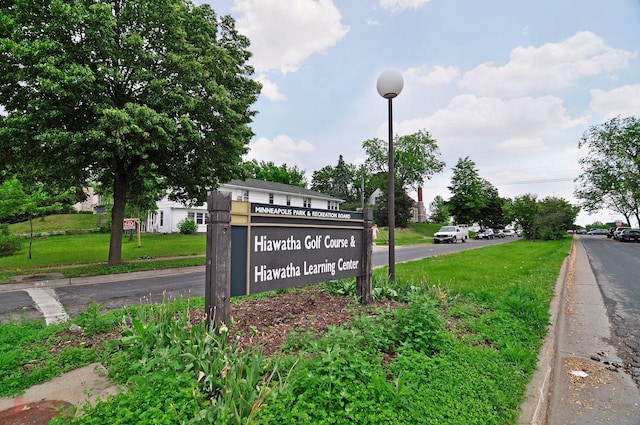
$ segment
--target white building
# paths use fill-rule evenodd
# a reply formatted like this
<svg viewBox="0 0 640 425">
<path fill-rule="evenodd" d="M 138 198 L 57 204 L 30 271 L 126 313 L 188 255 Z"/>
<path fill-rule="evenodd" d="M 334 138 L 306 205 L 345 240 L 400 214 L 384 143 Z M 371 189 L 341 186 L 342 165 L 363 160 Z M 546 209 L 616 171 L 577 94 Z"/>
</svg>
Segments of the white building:
<svg viewBox="0 0 640 425">
<path fill-rule="evenodd" d="M 234 180 L 220 186 L 218 191 L 231 193 L 233 200 L 245 201 L 256 203 L 330 210 L 338 210 L 343 200 L 301 187 L 253 179 Z M 150 214 L 147 220 L 142 225 L 142 231 L 168 233 L 179 232 L 179 223 L 186 219 L 193 219 L 197 225 L 199 234 L 206 232 L 206 219 L 207 209 L 206 205 L 188 207 L 177 202 L 171 201 L 166 197 L 157 203 L 157 212 Z"/>
</svg>

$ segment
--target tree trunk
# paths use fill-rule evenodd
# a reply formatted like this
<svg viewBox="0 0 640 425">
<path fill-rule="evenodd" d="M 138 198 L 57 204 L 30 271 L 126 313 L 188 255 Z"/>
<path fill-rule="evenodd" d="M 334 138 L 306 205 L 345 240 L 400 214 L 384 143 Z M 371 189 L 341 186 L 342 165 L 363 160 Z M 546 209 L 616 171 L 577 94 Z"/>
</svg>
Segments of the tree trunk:
<svg viewBox="0 0 640 425">
<path fill-rule="evenodd" d="M 112 211 L 112 218 L 109 253 L 108 266 L 117 266 L 122 264 L 122 248 L 123 226 L 123 221 L 125 213 L 126 199 L 128 185 L 127 178 L 116 174 L 114 178 L 113 192 L 114 200 Z"/>
<path fill-rule="evenodd" d="M 30 231 L 29 247 L 28 252 L 28 259 L 31 260 L 32 258 L 32 251 L 33 231 L 33 219 L 32 215 L 29 215 Z"/>
</svg>

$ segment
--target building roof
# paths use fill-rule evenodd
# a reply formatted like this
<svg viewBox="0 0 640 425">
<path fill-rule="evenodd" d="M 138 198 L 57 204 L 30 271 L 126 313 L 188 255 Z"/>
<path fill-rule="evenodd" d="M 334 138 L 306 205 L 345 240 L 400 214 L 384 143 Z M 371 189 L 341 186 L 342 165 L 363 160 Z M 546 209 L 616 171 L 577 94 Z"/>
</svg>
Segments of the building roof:
<svg viewBox="0 0 640 425">
<path fill-rule="evenodd" d="M 236 179 L 222 185 L 229 188 L 246 189 L 257 189 L 269 192 L 302 196 L 339 202 L 340 203 L 344 202 L 344 200 L 315 191 L 307 189 L 302 187 L 273 182 L 254 179 L 250 179 L 242 180 Z"/>
</svg>

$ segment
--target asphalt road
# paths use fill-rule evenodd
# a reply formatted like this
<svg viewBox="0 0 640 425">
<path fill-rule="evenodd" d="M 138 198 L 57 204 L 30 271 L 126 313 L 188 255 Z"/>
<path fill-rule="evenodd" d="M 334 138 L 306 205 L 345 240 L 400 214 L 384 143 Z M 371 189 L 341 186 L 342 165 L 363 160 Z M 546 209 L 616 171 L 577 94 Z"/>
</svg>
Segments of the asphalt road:
<svg viewBox="0 0 640 425">
<path fill-rule="evenodd" d="M 626 242 L 618 242 L 600 235 L 596 236 L 580 235 L 581 239 L 600 290 L 603 296 L 609 319 L 613 328 L 613 334 L 620 356 L 633 365 L 631 369 L 631 373 L 635 381 L 640 384 L 640 243 Z"/>
<path fill-rule="evenodd" d="M 204 268 L 200 267 L 189 270 L 181 270 L 179 274 L 163 275 L 156 273 L 147 274 L 143 278 L 130 275 L 113 275 L 113 280 L 108 277 L 100 279 L 99 283 L 81 282 L 70 285 L 66 281 L 34 282 L 27 288 L 13 284 L 14 291 L 11 284 L 0 287 L 0 320 L 27 318 L 38 318 L 46 316 L 46 300 L 53 304 L 58 303 L 58 310 L 62 307 L 68 315 L 73 316 L 85 311 L 92 301 L 103 304 L 105 309 L 113 309 L 136 304 L 162 301 L 163 297 L 170 299 L 193 296 L 204 296 L 205 283 Z M 518 238 L 505 238 L 490 240 L 470 240 L 466 243 L 446 244 L 426 244 L 395 247 L 396 264 L 423 258 L 513 241 Z M 388 264 L 388 249 L 384 246 L 376 246 L 373 252 L 373 267 L 380 267 Z M 38 295 L 45 300 L 36 305 L 35 299 Z"/>
</svg>

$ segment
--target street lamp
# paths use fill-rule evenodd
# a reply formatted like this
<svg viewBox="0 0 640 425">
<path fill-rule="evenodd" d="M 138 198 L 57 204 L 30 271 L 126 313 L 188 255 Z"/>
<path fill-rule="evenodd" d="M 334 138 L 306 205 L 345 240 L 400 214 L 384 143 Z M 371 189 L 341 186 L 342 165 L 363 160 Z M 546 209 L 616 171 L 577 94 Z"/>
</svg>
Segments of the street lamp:
<svg viewBox="0 0 640 425">
<path fill-rule="evenodd" d="M 533 229 L 532 233 L 533 241 L 534 243 L 536 240 L 536 226 L 537 206 L 536 201 L 538 196 L 536 192 L 531 194 L 531 198 L 533 201 L 534 208 L 533 211 Z"/>
<path fill-rule="evenodd" d="M 392 99 L 399 95 L 403 87 L 403 77 L 398 71 L 392 70 L 388 70 L 379 75 L 377 82 L 377 91 L 383 98 L 388 99 L 388 137 L 389 141 L 388 158 L 388 217 L 389 239 L 389 282 L 395 282 L 395 203 L 394 160 L 393 137 L 393 128 Z"/>
</svg>

